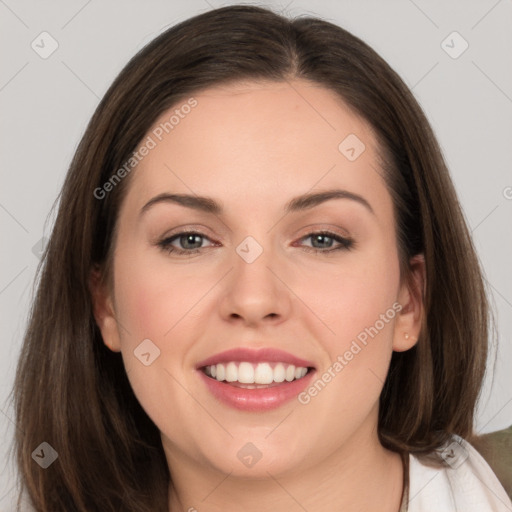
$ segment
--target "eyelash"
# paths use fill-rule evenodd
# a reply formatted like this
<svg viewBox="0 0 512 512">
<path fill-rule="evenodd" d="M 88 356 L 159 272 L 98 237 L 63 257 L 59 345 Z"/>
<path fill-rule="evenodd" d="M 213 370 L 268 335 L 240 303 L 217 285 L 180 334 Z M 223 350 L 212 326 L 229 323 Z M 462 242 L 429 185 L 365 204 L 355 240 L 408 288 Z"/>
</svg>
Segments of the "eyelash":
<svg viewBox="0 0 512 512">
<path fill-rule="evenodd" d="M 341 244 L 336 247 L 328 249 L 321 249 L 310 247 L 305 248 L 308 252 L 319 253 L 330 253 L 342 250 L 350 250 L 354 248 L 355 243 L 352 239 L 343 237 L 335 233 L 327 231 L 320 231 L 316 232 L 312 232 L 304 236 L 299 240 L 305 240 L 313 236 L 326 236 Z M 183 231 L 164 239 L 156 244 L 165 252 L 169 254 L 173 253 L 179 255 L 191 255 L 200 252 L 202 248 L 187 250 L 179 249 L 171 245 L 173 241 L 185 235 L 196 235 L 202 238 L 210 239 L 207 236 L 199 232 L 193 231 Z"/>
</svg>

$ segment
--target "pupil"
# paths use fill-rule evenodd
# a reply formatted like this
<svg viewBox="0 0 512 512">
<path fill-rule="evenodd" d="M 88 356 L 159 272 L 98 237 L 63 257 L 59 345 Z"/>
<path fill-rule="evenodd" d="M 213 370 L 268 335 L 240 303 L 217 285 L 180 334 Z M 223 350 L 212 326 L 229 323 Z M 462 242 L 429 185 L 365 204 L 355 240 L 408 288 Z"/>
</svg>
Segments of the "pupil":
<svg viewBox="0 0 512 512">
<path fill-rule="evenodd" d="M 324 246 L 328 246 L 330 244 L 326 243 L 330 238 L 329 236 L 325 235 L 317 235 L 316 237 L 320 242 L 321 245 L 323 240 Z"/>
<path fill-rule="evenodd" d="M 189 242 L 193 244 L 194 244 L 194 239 L 199 238 L 199 236 L 194 234 L 188 234 L 190 235 L 186 235 L 183 237 L 185 240 L 185 247 L 191 248 L 187 246 Z M 200 242 L 199 243 L 200 245 Z"/>
</svg>

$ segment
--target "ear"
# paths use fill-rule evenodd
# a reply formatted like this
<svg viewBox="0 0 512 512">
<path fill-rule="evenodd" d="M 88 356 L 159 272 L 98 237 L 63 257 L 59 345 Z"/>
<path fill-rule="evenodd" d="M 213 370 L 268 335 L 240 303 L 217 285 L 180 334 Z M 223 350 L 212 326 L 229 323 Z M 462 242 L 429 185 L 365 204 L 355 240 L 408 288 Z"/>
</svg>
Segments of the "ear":
<svg viewBox="0 0 512 512">
<path fill-rule="evenodd" d="M 119 352 L 121 348 L 119 332 L 114 308 L 112 295 L 106 284 L 102 280 L 102 276 L 99 268 L 94 268 L 90 274 L 89 285 L 93 307 L 93 314 L 97 324 L 101 332 L 104 344 L 114 352 Z"/>
<path fill-rule="evenodd" d="M 406 282 L 401 285 L 398 297 L 398 301 L 402 308 L 398 314 L 395 326 L 393 344 L 393 350 L 399 352 L 408 350 L 415 345 L 419 337 L 424 315 L 424 298 L 426 286 L 426 271 L 424 255 L 420 254 L 412 257 L 409 263 L 410 271 L 410 275 Z"/>
</svg>

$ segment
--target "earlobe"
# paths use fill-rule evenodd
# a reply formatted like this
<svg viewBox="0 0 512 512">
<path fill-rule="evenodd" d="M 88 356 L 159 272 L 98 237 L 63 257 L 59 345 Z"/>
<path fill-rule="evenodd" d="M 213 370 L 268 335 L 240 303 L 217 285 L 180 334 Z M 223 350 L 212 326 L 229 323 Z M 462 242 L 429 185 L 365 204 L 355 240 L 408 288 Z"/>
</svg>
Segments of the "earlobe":
<svg viewBox="0 0 512 512">
<path fill-rule="evenodd" d="M 412 258 L 409 263 L 410 273 L 409 279 L 403 283 L 400 289 L 398 300 L 402 307 L 395 323 L 395 328 L 393 342 L 393 350 L 399 352 L 408 350 L 414 346 L 417 342 L 419 337 L 424 316 L 424 298 L 426 286 L 426 271 L 424 255 L 420 253 Z"/>
<path fill-rule="evenodd" d="M 90 273 L 89 286 L 91 297 L 94 317 L 102 335 L 104 344 L 114 352 L 119 352 L 121 348 L 119 332 L 111 293 L 106 285 L 102 280 L 101 272 L 98 268 L 94 268 Z"/>
</svg>

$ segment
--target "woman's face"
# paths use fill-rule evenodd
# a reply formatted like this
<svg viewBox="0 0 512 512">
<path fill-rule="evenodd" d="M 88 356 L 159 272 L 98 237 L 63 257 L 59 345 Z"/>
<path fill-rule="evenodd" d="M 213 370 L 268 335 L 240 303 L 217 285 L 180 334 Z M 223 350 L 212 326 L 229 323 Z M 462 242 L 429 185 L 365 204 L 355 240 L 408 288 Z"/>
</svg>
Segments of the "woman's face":
<svg viewBox="0 0 512 512">
<path fill-rule="evenodd" d="M 369 125 L 349 110 L 333 92 L 299 79 L 288 83 L 250 83 L 211 88 L 182 101 L 159 118 L 140 145 L 142 159 L 133 173 L 119 216 L 114 261 L 114 288 L 97 317 L 106 345 L 122 354 L 129 380 L 141 405 L 160 430 L 167 458 L 173 469 L 186 461 L 225 473 L 258 477 L 276 476 L 313 466 L 338 452 L 355 457 L 362 446 L 377 442 L 378 402 L 393 350 L 408 350 L 419 330 L 419 314 L 407 286 L 401 285 L 392 200 L 381 175 L 375 137 Z M 338 195 L 316 196 L 336 189 Z M 171 195 L 188 196 L 181 201 L 171 199 Z"/>
</svg>

